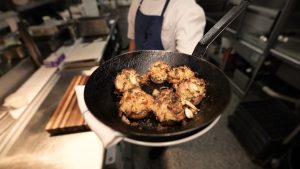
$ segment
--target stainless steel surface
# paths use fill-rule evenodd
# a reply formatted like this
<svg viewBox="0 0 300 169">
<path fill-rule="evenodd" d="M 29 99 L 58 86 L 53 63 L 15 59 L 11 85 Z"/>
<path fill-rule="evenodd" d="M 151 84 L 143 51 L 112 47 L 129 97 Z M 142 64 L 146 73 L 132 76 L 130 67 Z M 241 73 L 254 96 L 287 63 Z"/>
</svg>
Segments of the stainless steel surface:
<svg viewBox="0 0 300 169">
<path fill-rule="evenodd" d="M 4 134 L 15 121 L 8 113 L 9 112 L 5 112 L 1 113 L 0 111 L 0 138 L 3 134 L 4 136 Z"/>
<path fill-rule="evenodd" d="M 27 125 L 31 119 L 35 114 L 37 110 L 49 93 L 50 91 L 56 83 L 58 79 L 59 75 L 54 75 L 37 95 L 33 100 L 25 109 L 20 116 L 20 117 L 15 120 L 15 124 L 13 125 L 9 128 L 7 130 L 4 134 L 3 139 L 0 140 L 0 157 L 4 156 L 9 150 L 13 145 L 23 130 Z"/>
<path fill-rule="evenodd" d="M 26 79 L 30 77 L 35 70 L 36 68 L 34 64 L 30 58 L 28 57 L 23 60 L 17 65 L 3 76 L 0 79 L 0 84 L 1 88 L 0 93 L 0 103 L 2 103 L 5 97 L 11 93 L 23 84 Z"/>
<path fill-rule="evenodd" d="M 12 151 L 4 158 L 0 159 L 0 168 L 3 169 L 58 169 L 101 169 L 100 165 L 102 153 L 100 146 L 101 144 L 96 136 L 91 132 L 84 132 L 86 133 L 72 134 L 64 136 L 59 136 L 51 138 L 49 136 L 47 133 L 35 133 L 37 134 L 30 133 L 26 139 L 20 144 L 15 145 Z"/>
<path fill-rule="evenodd" d="M 68 169 L 80 169 L 84 168 L 93 169 L 100 169 L 102 165 L 102 159 L 104 152 L 101 142 L 94 133 L 88 132 L 64 135 L 51 137 L 45 130 L 45 125 L 50 118 L 58 103 L 74 74 L 78 74 L 78 72 L 66 72 L 61 74 L 59 80 L 36 112 L 11 148 L 7 151 L 6 155 L 1 157 L 0 162 L 0 169 L 15 169 L 19 168 L 26 169 Z"/>
</svg>

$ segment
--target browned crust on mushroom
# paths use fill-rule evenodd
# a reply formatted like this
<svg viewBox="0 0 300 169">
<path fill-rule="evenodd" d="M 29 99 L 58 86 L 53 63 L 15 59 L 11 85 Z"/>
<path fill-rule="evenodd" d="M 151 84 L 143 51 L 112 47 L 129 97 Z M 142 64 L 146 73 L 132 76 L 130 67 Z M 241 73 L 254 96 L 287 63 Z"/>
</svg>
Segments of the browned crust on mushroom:
<svg viewBox="0 0 300 169">
<path fill-rule="evenodd" d="M 119 111 L 125 115 L 127 117 L 131 119 L 141 119 L 146 117 L 152 109 L 151 110 L 153 103 L 153 97 L 150 95 L 146 93 L 139 88 L 134 88 L 124 92 L 122 98 L 121 96 Z"/>
</svg>

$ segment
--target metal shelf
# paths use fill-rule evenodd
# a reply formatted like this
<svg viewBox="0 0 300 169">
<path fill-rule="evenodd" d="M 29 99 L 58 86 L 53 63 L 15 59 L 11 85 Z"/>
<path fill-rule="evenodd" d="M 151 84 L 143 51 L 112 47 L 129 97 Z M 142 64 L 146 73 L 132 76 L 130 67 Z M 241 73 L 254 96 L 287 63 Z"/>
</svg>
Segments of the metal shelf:
<svg viewBox="0 0 300 169">
<path fill-rule="evenodd" d="M 250 49 L 260 54 L 263 54 L 263 49 L 260 48 L 256 46 L 251 44 L 252 43 L 246 42 L 248 41 L 241 40 L 240 42 L 244 45 L 248 47 Z"/>
<path fill-rule="evenodd" d="M 233 47 L 238 55 L 243 59 L 253 68 L 253 72 L 250 77 L 245 88 L 236 83 L 233 79 L 230 79 L 233 89 L 242 95 L 245 95 L 255 80 L 255 78 L 260 69 L 262 65 L 264 60 L 270 53 L 275 56 L 291 63 L 298 66 L 300 65 L 300 51 L 294 55 L 284 51 L 288 49 L 279 50 L 277 47 L 271 48 L 276 44 L 277 38 L 280 33 L 284 27 L 284 25 L 291 12 L 293 7 L 295 6 L 296 0 L 292 0 L 282 4 L 278 9 L 273 7 L 266 7 L 263 5 L 258 5 L 250 4 L 247 10 L 251 13 L 257 13 L 257 14 L 265 17 L 267 19 L 261 21 L 259 24 L 270 24 L 272 19 L 274 22 L 268 34 L 258 34 L 254 31 L 246 31 L 242 29 L 242 23 L 237 27 L 236 31 L 231 31 L 229 27 L 225 32 L 229 32 L 233 33 L 237 41 Z M 214 13 L 207 13 L 207 22 L 212 24 L 216 23 L 222 14 L 221 12 L 216 12 Z M 240 19 L 245 19 L 245 16 Z M 211 59 L 215 60 L 212 56 Z"/>
<path fill-rule="evenodd" d="M 270 51 L 272 55 L 276 57 L 293 65 L 297 67 L 300 67 L 300 53 L 299 51 L 298 55 L 289 55 L 284 52 L 283 49 L 279 50 L 281 49 L 276 48 L 272 48 Z M 285 48 L 284 50 L 287 51 Z M 291 52 L 288 53 L 291 54 Z"/>
<path fill-rule="evenodd" d="M 255 34 L 249 33 L 251 32 L 241 31 L 239 35 L 239 37 L 240 39 L 245 41 L 246 42 L 247 42 L 253 46 L 256 46 L 254 47 L 261 49 L 259 50 L 264 50 L 268 44 L 269 42 L 268 43 L 268 38 L 263 35 Z"/>
<path fill-rule="evenodd" d="M 251 4 L 248 7 L 248 9 L 255 12 L 260 13 L 265 16 L 272 18 L 276 18 L 280 11 L 276 9 L 265 7 Z"/>
<path fill-rule="evenodd" d="M 241 57 L 246 61 L 253 67 L 255 68 L 257 65 L 257 64 L 262 57 L 261 57 L 263 53 L 263 50 L 243 40 L 241 40 L 236 43 L 234 49 L 235 47 L 236 51 L 239 55 Z"/>
<path fill-rule="evenodd" d="M 228 77 L 230 83 L 233 89 L 233 91 L 235 91 L 236 95 L 237 93 L 240 98 L 242 98 L 245 94 L 245 93 L 232 79 Z"/>
</svg>

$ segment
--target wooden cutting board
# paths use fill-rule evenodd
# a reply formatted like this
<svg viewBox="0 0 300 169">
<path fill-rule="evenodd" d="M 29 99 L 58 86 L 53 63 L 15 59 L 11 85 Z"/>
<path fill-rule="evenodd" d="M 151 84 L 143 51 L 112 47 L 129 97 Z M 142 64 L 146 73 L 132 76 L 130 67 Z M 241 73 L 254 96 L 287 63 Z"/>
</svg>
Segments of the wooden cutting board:
<svg viewBox="0 0 300 169">
<path fill-rule="evenodd" d="M 45 129 L 52 135 L 56 135 L 65 134 L 84 131 L 88 131 L 89 129 L 81 113 L 77 103 L 77 99 L 75 91 L 75 86 L 78 85 L 85 85 L 88 79 L 88 76 L 78 75 L 73 78 L 65 92 L 63 96 L 59 102 L 56 108 L 48 122 Z"/>
</svg>

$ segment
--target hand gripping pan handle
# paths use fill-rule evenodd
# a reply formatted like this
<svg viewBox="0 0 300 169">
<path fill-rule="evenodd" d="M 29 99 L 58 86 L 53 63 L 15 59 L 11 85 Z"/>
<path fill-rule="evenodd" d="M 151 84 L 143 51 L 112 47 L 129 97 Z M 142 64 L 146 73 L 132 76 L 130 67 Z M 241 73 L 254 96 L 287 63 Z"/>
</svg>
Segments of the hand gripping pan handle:
<svg viewBox="0 0 300 169">
<path fill-rule="evenodd" d="M 228 12 L 211 28 L 202 38 L 198 43 L 195 48 L 192 54 L 193 56 L 197 56 L 198 57 L 203 58 L 208 47 L 219 35 L 221 33 L 228 27 L 228 25 L 232 23 L 247 7 L 249 3 L 247 2 L 249 1 L 242 1 L 239 5 L 234 7 Z"/>
</svg>

